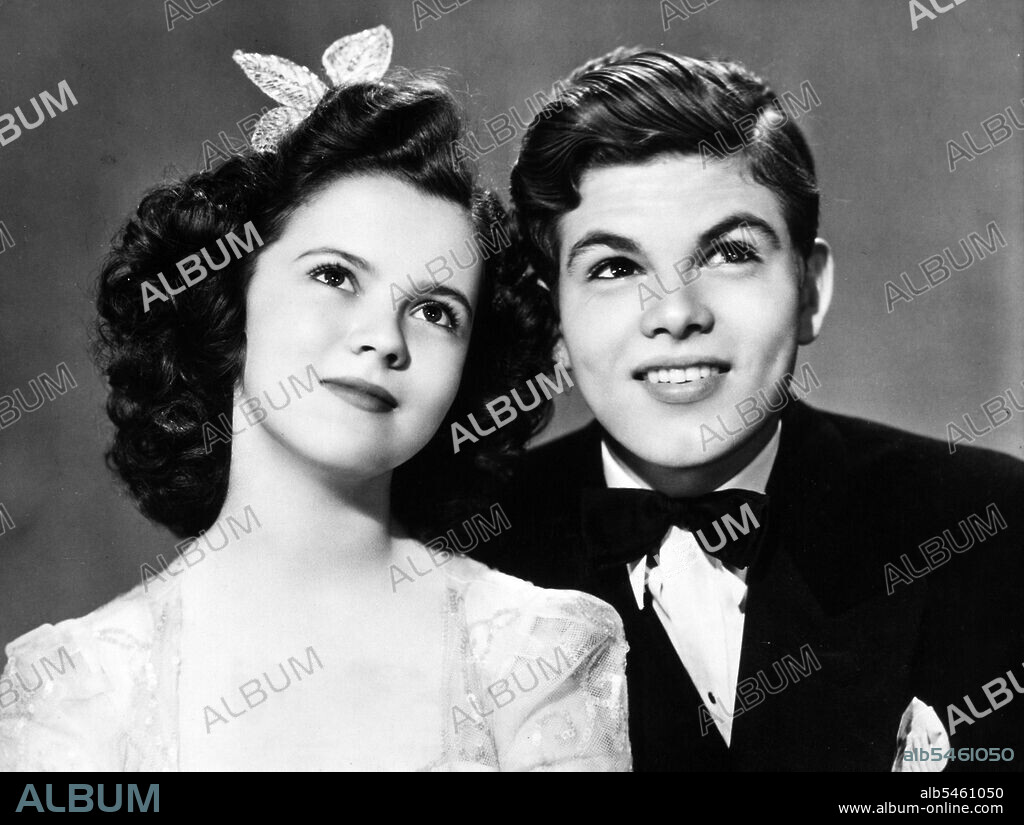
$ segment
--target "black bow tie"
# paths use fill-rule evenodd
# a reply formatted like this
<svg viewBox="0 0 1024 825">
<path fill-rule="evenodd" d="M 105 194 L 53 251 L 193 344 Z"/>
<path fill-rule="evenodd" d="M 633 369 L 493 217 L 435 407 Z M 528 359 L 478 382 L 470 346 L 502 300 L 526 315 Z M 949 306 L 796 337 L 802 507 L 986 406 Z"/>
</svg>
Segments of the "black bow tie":
<svg viewBox="0 0 1024 825">
<path fill-rule="evenodd" d="M 599 566 L 606 567 L 629 563 L 656 552 L 670 526 L 679 526 L 691 532 L 703 550 L 714 555 L 728 565 L 742 570 L 751 564 L 766 528 L 767 495 L 743 489 L 725 490 L 691 498 L 674 499 L 654 491 L 622 488 L 584 489 L 582 496 L 583 535 Z"/>
</svg>

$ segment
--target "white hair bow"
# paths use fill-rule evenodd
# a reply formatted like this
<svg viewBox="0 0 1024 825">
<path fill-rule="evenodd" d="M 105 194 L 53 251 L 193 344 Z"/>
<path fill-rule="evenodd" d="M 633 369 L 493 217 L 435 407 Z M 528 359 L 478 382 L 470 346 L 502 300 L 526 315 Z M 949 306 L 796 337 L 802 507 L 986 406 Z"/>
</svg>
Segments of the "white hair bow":
<svg viewBox="0 0 1024 825">
<path fill-rule="evenodd" d="M 309 115 L 329 89 L 311 70 L 282 57 L 235 50 L 233 59 L 259 88 L 282 105 L 269 111 L 260 118 L 252 134 L 251 143 L 257 152 L 273 151 L 283 137 Z M 392 56 L 393 38 L 389 29 L 382 25 L 337 39 L 322 55 L 323 68 L 334 87 L 379 80 L 387 70 Z"/>
</svg>

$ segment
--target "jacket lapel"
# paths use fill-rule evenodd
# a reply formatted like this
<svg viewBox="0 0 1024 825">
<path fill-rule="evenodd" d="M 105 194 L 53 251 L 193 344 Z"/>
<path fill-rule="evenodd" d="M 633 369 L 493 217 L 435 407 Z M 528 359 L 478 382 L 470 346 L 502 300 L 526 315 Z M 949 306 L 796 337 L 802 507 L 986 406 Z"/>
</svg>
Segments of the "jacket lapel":
<svg viewBox="0 0 1024 825">
<path fill-rule="evenodd" d="M 732 750 L 737 770 L 763 770 L 769 767 L 803 770 L 888 770 L 900 715 L 910 697 L 904 696 L 907 668 L 912 658 L 915 618 L 922 609 L 923 588 L 907 596 L 887 598 L 883 585 L 884 560 L 892 553 L 877 519 L 878 505 L 869 497 L 870 479 L 859 478 L 842 438 L 821 415 L 797 401 L 784 413 L 779 453 L 768 484 L 769 512 L 764 548 L 749 572 L 746 611 L 736 706 L 744 711 L 734 724 Z"/>
</svg>

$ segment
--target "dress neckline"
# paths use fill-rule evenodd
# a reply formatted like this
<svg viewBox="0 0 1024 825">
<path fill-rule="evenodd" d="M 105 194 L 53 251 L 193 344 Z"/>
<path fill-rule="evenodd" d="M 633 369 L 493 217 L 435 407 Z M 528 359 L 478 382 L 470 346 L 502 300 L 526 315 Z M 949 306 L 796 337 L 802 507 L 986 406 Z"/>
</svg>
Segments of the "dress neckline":
<svg viewBox="0 0 1024 825">
<path fill-rule="evenodd" d="M 138 728 L 146 738 L 139 745 L 143 770 L 182 771 L 181 660 L 185 606 L 179 576 L 188 570 L 180 558 L 173 561 L 164 572 L 170 575 L 170 581 L 159 584 L 160 590 L 154 594 L 154 638 L 145 667 L 146 701 L 137 710 L 144 715 Z M 439 571 L 446 576 L 438 609 L 443 613 L 441 646 L 442 656 L 439 689 L 440 745 L 438 757 L 417 770 L 422 771 L 436 770 L 452 760 L 454 754 L 466 755 L 469 748 L 479 757 L 494 747 L 493 739 L 488 735 L 489 749 L 473 735 L 470 743 L 464 733 L 453 734 L 448 711 L 454 697 L 474 688 L 476 669 L 471 667 L 469 630 L 465 609 L 465 588 L 481 575 L 474 567 L 489 570 L 486 566 L 457 555 L 450 563 L 451 569 Z M 157 749 L 157 753 L 150 753 L 146 742 Z"/>
</svg>

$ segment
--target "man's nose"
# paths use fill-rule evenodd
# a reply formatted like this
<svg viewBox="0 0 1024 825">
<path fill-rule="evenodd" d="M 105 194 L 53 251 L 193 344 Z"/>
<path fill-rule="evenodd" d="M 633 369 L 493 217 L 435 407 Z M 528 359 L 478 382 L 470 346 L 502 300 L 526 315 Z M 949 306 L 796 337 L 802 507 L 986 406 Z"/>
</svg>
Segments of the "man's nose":
<svg viewBox="0 0 1024 825">
<path fill-rule="evenodd" d="M 707 333 L 714 327 L 714 316 L 705 299 L 700 283 L 700 270 L 687 271 L 684 279 L 674 270 L 668 273 L 658 273 L 659 284 L 667 284 L 669 289 L 652 301 L 646 300 L 641 316 L 641 329 L 648 338 L 664 334 L 676 339 L 683 339 L 694 333 Z"/>
</svg>

